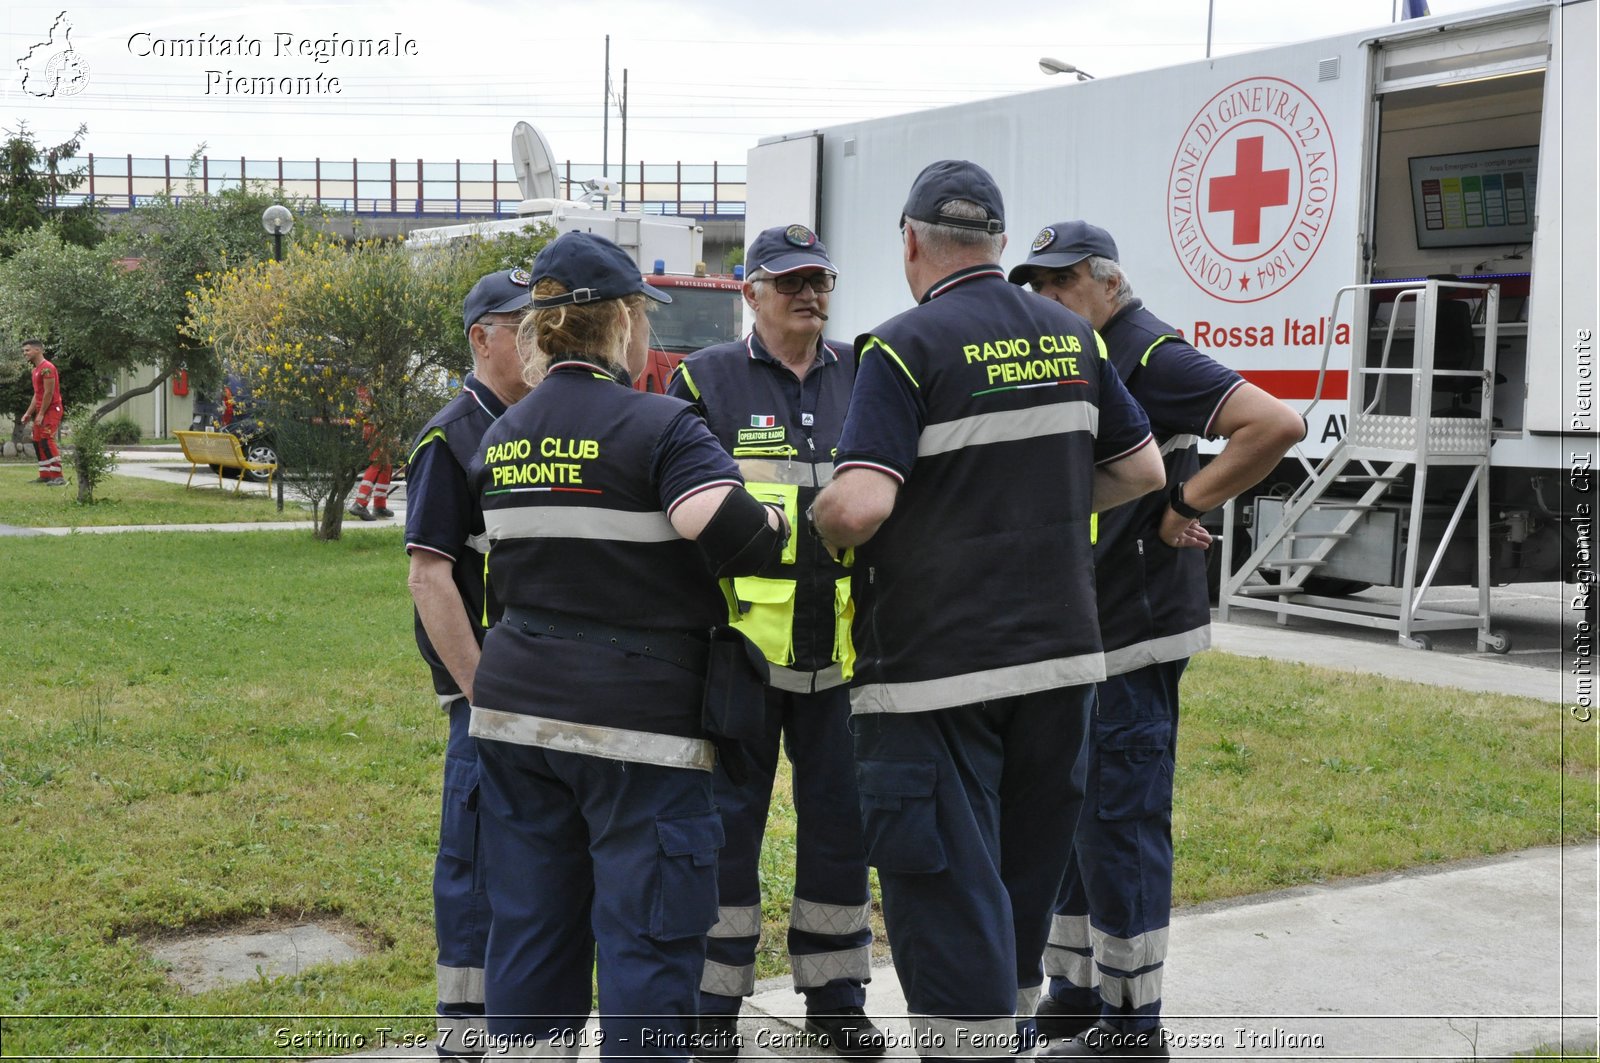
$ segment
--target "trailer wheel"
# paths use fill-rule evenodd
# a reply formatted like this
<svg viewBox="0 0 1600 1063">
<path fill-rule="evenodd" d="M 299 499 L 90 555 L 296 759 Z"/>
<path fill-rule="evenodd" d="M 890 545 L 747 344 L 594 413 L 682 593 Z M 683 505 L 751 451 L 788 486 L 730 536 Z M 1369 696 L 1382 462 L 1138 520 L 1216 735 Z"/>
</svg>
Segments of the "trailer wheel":
<svg viewBox="0 0 1600 1063">
<path fill-rule="evenodd" d="M 1432 647 L 1432 642 L 1430 637 L 1426 634 L 1419 634 L 1406 638 L 1399 639 L 1401 645 L 1405 647 L 1425 651 L 1431 651 Z"/>
<path fill-rule="evenodd" d="M 1486 636 L 1480 636 L 1478 643 L 1479 652 L 1487 651 L 1499 654 L 1507 654 L 1511 648 L 1512 643 L 1509 635 L 1500 631 L 1492 631 Z"/>
</svg>

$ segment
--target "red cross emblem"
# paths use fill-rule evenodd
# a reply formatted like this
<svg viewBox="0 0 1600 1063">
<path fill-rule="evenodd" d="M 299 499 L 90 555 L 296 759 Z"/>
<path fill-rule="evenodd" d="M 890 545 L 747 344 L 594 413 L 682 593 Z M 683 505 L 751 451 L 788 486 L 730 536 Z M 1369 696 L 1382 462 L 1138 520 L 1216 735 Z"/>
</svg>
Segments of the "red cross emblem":
<svg viewBox="0 0 1600 1063">
<path fill-rule="evenodd" d="M 1209 212 L 1233 212 L 1232 241 L 1237 246 L 1256 244 L 1261 241 L 1261 214 L 1265 208 L 1287 205 L 1289 201 L 1290 169 L 1263 170 L 1264 136 L 1240 138 L 1235 145 L 1235 171 L 1232 175 L 1213 178 L 1209 181 Z"/>
</svg>

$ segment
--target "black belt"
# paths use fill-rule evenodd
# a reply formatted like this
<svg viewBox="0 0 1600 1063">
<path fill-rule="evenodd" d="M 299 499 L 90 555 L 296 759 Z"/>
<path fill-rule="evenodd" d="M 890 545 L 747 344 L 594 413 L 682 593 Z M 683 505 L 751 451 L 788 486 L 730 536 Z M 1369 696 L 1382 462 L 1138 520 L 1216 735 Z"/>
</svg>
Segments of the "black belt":
<svg viewBox="0 0 1600 1063">
<path fill-rule="evenodd" d="M 708 642 L 706 638 L 678 631 L 615 626 L 554 611 L 508 607 L 503 610 L 502 622 L 516 626 L 526 634 L 603 645 L 625 653 L 642 655 L 674 665 L 702 677 L 706 674 L 708 658 Z"/>
</svg>

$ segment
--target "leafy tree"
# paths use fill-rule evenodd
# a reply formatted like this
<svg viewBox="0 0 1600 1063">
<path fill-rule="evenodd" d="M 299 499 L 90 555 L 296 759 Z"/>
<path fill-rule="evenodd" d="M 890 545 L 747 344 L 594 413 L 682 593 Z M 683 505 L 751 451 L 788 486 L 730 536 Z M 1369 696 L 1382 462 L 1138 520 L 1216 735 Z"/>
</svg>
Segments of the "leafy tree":
<svg viewBox="0 0 1600 1063">
<path fill-rule="evenodd" d="M 56 221 L 11 237 L 12 257 L 0 262 L 0 324 L 15 335 L 41 335 L 58 355 L 68 402 L 104 397 L 107 381 L 118 371 L 151 367 L 147 381 L 103 402 L 95 411 L 96 420 L 134 398 L 152 392 L 177 371 L 187 370 L 193 387 L 208 393 L 220 389 L 221 368 L 211 345 L 197 342 L 181 330 L 188 310 L 188 297 L 202 275 L 263 257 L 270 247 L 258 219 L 267 205 L 284 199 L 279 190 L 256 185 L 203 195 L 191 182 L 180 197 L 155 196 L 115 219 L 103 241 L 91 249 L 72 243 Z M 25 407 L 29 394 L 26 378 L 9 377 L 9 387 L 0 386 L 0 411 L 17 414 Z M 319 225 L 300 225 L 291 236 L 291 244 L 312 238 Z M 65 379 L 70 365 L 90 377 L 82 381 Z"/>
<path fill-rule="evenodd" d="M 104 396 L 111 374 L 121 362 L 121 352 L 141 350 L 150 340 L 131 327 L 138 318 L 139 293 L 133 289 L 126 268 L 114 268 L 106 246 L 90 248 L 64 241 L 54 223 L 14 236 L 11 257 L 0 261 L 0 323 L 13 344 L 26 337 L 42 337 L 61 376 L 62 398 L 68 410 Z M 28 367 L 17 346 L 9 348 L 5 363 L 9 371 L 0 375 L 0 413 L 18 419 L 32 397 Z"/>
<path fill-rule="evenodd" d="M 75 192 L 85 179 L 84 168 L 62 169 L 63 164 L 77 156 L 88 128 L 82 124 L 69 139 L 52 147 L 41 147 L 24 122 L 4 142 L 0 164 L 0 259 L 10 254 L 8 237 L 13 234 L 35 230 L 54 220 L 63 239 L 70 243 L 86 246 L 97 244 L 102 236 L 100 216 L 90 201 L 68 206 L 59 205 L 58 200 Z"/>
<path fill-rule="evenodd" d="M 341 535 L 345 501 L 375 447 L 387 448 L 393 457 L 446 399 L 447 380 L 471 367 L 462 332 L 461 307 L 467 290 L 482 274 L 498 268 L 501 254 L 523 255 L 527 246 L 475 240 L 417 255 L 396 242 L 365 241 L 346 247 L 319 236 L 280 263 L 267 261 L 238 266 L 209 277 L 192 299 L 187 330 L 196 340 L 216 346 L 229 370 L 249 381 L 260 420 L 275 432 L 283 476 L 319 510 L 317 538 L 334 540 Z"/>
</svg>

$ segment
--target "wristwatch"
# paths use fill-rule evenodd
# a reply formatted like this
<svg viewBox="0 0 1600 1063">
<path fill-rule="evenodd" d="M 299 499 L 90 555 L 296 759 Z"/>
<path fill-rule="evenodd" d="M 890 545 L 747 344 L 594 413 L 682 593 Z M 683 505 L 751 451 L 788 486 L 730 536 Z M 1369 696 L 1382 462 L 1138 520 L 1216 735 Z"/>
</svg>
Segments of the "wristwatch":
<svg viewBox="0 0 1600 1063">
<path fill-rule="evenodd" d="M 1172 509 L 1181 516 L 1191 520 L 1201 519 L 1206 511 L 1190 506 L 1185 500 L 1183 491 L 1186 481 L 1180 481 L 1174 486 L 1169 494 L 1169 504 Z"/>
</svg>

